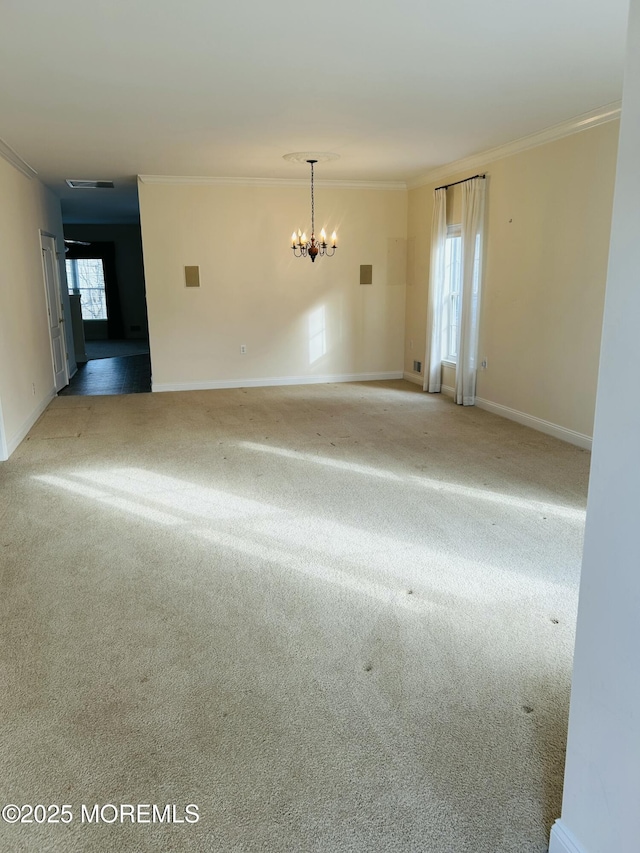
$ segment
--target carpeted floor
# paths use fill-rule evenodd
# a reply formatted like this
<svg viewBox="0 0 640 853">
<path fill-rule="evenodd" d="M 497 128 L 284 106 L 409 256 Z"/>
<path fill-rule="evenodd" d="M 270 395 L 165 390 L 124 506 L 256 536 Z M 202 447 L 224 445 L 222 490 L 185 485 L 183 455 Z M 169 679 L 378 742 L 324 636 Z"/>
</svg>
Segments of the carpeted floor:
<svg viewBox="0 0 640 853">
<path fill-rule="evenodd" d="M 2 853 L 192 853 L 333 853 L 543 853 L 552 821 L 559 813 L 589 453 L 474 408 L 462 408 L 401 381 L 121 396 L 56 398 L 11 459 L 0 466 L 1 711 L 0 782 L 2 804 L 69 804 L 70 823 L 0 823 Z M 199 822 L 149 822 L 161 816 L 184 819 L 187 804 L 198 805 Z M 96 805 L 105 806 L 99 823 L 86 820 Z M 133 824 L 127 805 L 145 805 Z"/>
</svg>

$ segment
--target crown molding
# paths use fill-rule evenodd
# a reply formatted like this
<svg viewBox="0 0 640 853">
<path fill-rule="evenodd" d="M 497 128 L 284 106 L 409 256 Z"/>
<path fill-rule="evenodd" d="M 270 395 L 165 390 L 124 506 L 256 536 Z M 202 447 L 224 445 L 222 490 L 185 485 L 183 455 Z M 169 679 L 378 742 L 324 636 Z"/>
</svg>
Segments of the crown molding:
<svg viewBox="0 0 640 853">
<path fill-rule="evenodd" d="M 230 186 L 264 187 L 277 188 L 286 187 L 309 188 L 309 179 L 230 177 L 183 176 L 138 175 L 138 179 L 141 183 L 148 184 Z M 407 191 L 407 184 L 403 181 L 378 181 L 330 180 L 314 179 L 315 186 L 339 189 Z"/>
<path fill-rule="evenodd" d="M 0 137 L 0 155 L 23 174 L 30 179 L 37 176 L 38 172 L 24 160 L 20 156 L 16 151 L 3 140 Z"/>
<path fill-rule="evenodd" d="M 616 101 L 530 135 L 517 139 L 505 144 L 435 168 L 407 182 L 408 189 L 413 189 L 436 182 L 458 173 L 480 169 L 490 163 L 595 127 L 619 119 L 621 111 L 621 101 Z"/>
</svg>

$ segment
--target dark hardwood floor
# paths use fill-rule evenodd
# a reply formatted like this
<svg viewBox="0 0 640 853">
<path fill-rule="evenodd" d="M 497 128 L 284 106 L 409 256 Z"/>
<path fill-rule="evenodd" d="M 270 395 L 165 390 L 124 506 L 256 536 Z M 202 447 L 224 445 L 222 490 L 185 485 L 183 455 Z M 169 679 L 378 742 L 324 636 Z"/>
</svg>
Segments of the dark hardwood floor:
<svg viewBox="0 0 640 853">
<path fill-rule="evenodd" d="M 144 393 L 151 391 L 151 371 L 150 358 L 148 354 L 140 355 L 98 359 L 89 361 L 78 366 L 77 372 L 66 387 L 59 392 L 60 396 L 75 395 L 102 395 Z"/>
</svg>

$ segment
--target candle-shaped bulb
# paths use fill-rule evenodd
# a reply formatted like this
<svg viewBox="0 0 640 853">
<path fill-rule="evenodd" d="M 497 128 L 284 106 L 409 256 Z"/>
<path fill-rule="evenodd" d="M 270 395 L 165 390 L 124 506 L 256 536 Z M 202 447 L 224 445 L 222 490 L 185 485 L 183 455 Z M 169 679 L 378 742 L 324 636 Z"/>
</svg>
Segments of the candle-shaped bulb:
<svg viewBox="0 0 640 853">
<path fill-rule="evenodd" d="M 307 239 L 306 232 L 303 232 L 301 236 L 301 242 L 302 244 L 306 244 L 307 243 Z"/>
<path fill-rule="evenodd" d="M 321 231 L 321 239 L 322 243 L 326 243 L 326 233 L 324 227 Z"/>
<path fill-rule="evenodd" d="M 294 246 L 296 242 L 296 235 L 295 231 L 294 231 L 291 238 L 292 240 L 292 246 Z"/>
<path fill-rule="evenodd" d="M 332 234 L 332 246 L 335 247 L 336 245 L 336 239 L 337 237 L 335 229 Z"/>
</svg>

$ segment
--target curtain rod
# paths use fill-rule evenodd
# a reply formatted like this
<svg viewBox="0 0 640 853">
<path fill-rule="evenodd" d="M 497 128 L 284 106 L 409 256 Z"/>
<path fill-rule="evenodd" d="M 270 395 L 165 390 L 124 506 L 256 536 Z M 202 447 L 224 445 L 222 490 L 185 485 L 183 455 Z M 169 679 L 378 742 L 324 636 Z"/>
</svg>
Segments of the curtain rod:
<svg viewBox="0 0 640 853">
<path fill-rule="evenodd" d="M 450 187 L 478 178 L 485 179 L 487 175 L 483 174 L 481 175 L 479 174 L 466 179 L 465 179 L 445 185 L 436 188 L 436 190 L 443 189 L 447 189 Z"/>
</svg>

